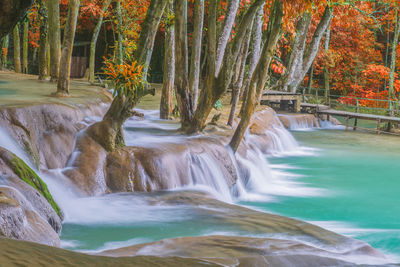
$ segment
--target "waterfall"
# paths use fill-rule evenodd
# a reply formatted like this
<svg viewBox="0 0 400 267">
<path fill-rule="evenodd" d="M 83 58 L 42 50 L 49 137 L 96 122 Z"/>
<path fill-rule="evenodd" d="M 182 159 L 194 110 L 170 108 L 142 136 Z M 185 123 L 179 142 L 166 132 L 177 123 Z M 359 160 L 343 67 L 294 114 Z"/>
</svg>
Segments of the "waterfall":
<svg viewBox="0 0 400 267">
<path fill-rule="evenodd" d="M 230 157 L 232 167 L 237 176 L 234 186 L 228 182 L 229 178 L 218 159 L 206 147 L 198 151 L 188 152 L 188 157 L 177 157 L 171 156 L 161 167 L 164 171 L 162 179 L 168 179 L 168 190 L 202 190 L 212 194 L 221 200 L 228 202 L 236 200 L 273 200 L 275 195 L 302 194 L 307 195 L 320 193 L 303 186 L 295 181 L 297 177 L 275 168 L 271 168 L 267 158 L 271 156 L 294 155 L 312 155 L 314 151 L 301 147 L 290 133 L 276 117 L 276 121 L 265 133 L 265 137 L 268 141 L 268 151 L 263 151 L 258 148 L 257 137 L 247 132 L 246 137 L 246 144 L 247 148 L 245 156 L 238 153 L 234 154 L 229 147 L 223 147 L 224 153 Z M 0 128 L 0 144 L 20 157 L 36 170 L 47 184 L 53 196 L 65 213 L 65 221 L 69 222 L 89 220 L 99 212 L 97 205 L 104 207 L 115 205 L 110 201 L 111 197 L 83 197 L 77 187 L 62 173 L 69 168 L 73 168 L 73 162 L 79 159 L 80 151 L 74 151 L 71 155 L 65 169 L 44 170 L 40 171 L 31 163 L 27 154 L 4 130 Z M 157 111 L 149 111 L 141 110 L 145 116 L 144 120 L 129 119 L 124 126 L 125 130 L 126 144 L 145 147 L 156 147 L 166 149 L 173 144 L 186 145 L 193 137 L 186 137 L 176 132 L 179 126 L 177 123 L 159 120 Z M 158 189 L 143 168 L 138 170 L 142 179 L 136 182 L 142 182 L 143 188 Z M 177 171 L 185 164 L 180 164 L 179 160 L 189 158 L 188 170 Z M 117 211 L 110 212 L 111 216 Z M 88 124 L 96 119 L 91 119 Z"/>
</svg>

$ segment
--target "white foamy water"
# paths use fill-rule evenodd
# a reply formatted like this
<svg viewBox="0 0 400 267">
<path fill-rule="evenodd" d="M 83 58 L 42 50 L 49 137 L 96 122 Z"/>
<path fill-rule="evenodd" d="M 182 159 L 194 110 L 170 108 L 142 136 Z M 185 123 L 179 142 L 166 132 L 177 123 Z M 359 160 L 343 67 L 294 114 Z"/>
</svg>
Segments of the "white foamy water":
<svg viewBox="0 0 400 267">
<path fill-rule="evenodd" d="M 212 194 L 222 201 L 231 202 L 235 199 L 257 201 L 274 201 L 276 196 L 316 196 L 327 193 L 320 189 L 313 188 L 296 181 L 301 177 L 285 172 L 284 167 L 271 168 L 266 156 L 254 146 L 249 150 L 245 158 L 228 150 L 239 177 L 236 184 L 231 190 L 220 167 L 207 153 L 193 154 L 190 159 L 191 163 L 188 171 L 191 179 L 186 186 L 171 188 L 171 190 L 179 190 L 192 189 L 205 191 Z M 132 219 L 127 216 L 124 220 L 119 214 L 134 213 L 134 207 L 127 207 L 114 196 L 108 197 L 82 198 L 81 194 L 63 173 L 63 169 L 44 172 L 40 174 L 64 212 L 66 222 L 99 223 L 106 223 L 104 216 L 96 216 L 107 211 L 109 221 L 128 221 Z M 162 143 L 184 143 L 188 137 L 176 133 L 180 125 L 175 122 L 167 121 L 158 119 L 159 111 L 138 110 L 144 114 L 144 120 L 129 119 L 124 126 L 127 145 L 146 146 L 162 146 Z M 316 150 L 300 146 L 290 133 L 281 125 L 275 125 L 272 130 L 265 133 L 271 138 L 270 156 L 278 157 L 287 156 L 311 156 L 316 155 Z M 0 129 L 1 145 L 13 152 L 26 161 L 35 170 L 25 152 L 5 131 Z M 80 151 L 73 151 L 66 168 L 70 168 L 79 157 Z M 85 126 L 97 121 L 99 117 L 91 117 L 84 120 Z M 247 170 L 246 178 L 240 174 L 238 164 Z M 152 181 L 144 179 L 143 184 L 152 185 Z M 253 138 L 247 134 L 247 139 L 251 143 Z"/>
</svg>

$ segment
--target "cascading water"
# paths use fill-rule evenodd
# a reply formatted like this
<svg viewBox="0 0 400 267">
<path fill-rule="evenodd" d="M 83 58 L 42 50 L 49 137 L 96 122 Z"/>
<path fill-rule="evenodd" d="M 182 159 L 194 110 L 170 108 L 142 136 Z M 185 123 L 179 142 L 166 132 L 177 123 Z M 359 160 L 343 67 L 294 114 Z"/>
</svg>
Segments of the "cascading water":
<svg viewBox="0 0 400 267">
<path fill-rule="evenodd" d="M 247 152 L 246 157 L 235 155 L 228 149 L 229 154 L 238 174 L 238 182 L 231 190 L 219 166 L 206 152 L 198 154 L 191 154 L 190 159 L 189 182 L 184 188 L 207 190 L 221 200 L 232 202 L 233 198 L 245 199 L 260 198 L 264 199 L 269 198 L 277 192 L 282 192 L 290 183 L 295 189 L 296 182 L 289 182 L 293 177 L 283 183 L 285 175 L 269 168 L 269 164 L 265 155 L 254 145 Z M 179 124 L 158 119 L 158 111 L 139 110 L 144 113 L 144 120 L 128 120 L 124 127 L 127 145 L 152 146 L 162 146 L 162 143 L 174 143 L 183 144 L 188 137 L 177 134 Z M 84 213 L 93 208 L 93 205 L 84 205 L 88 198 L 82 198 L 79 192 L 70 181 L 63 174 L 64 169 L 56 169 L 42 172 L 40 174 L 48 185 L 56 200 L 65 212 L 65 221 L 73 221 L 78 218 L 83 218 Z M 271 138 L 271 146 L 270 153 L 275 156 L 283 155 L 304 154 L 305 148 L 300 147 L 293 137 L 282 125 L 273 125 L 272 130 L 265 133 Z M 27 162 L 34 169 L 38 169 L 31 162 L 27 155 L 5 131 L 1 129 L 0 134 L 3 141 L 0 145 L 13 152 Z M 74 151 L 67 164 L 66 169 L 70 168 L 79 155 L 80 151 Z M 87 125 L 99 119 L 97 118 L 89 118 L 84 121 Z M 148 179 L 141 182 L 152 187 L 152 181 Z M 246 169 L 246 174 L 241 174 L 238 165 Z M 252 136 L 247 133 L 247 138 L 251 144 Z M 178 186 L 169 189 L 183 189 Z M 80 206 L 79 212 L 75 207 Z"/>
<path fill-rule="evenodd" d="M 208 216 L 201 215 L 191 207 L 183 205 L 157 204 L 153 203 L 158 193 L 154 193 L 146 199 L 139 193 L 112 194 L 95 197 L 83 197 L 68 178 L 63 175 L 64 169 L 42 171 L 40 174 L 65 214 L 62 236 L 62 247 L 83 251 L 91 252 L 114 248 L 179 236 L 207 235 L 214 234 L 249 235 L 214 223 L 204 221 Z M 300 146 L 290 133 L 279 122 L 264 134 L 270 138 L 270 148 L 268 156 L 257 147 L 257 142 L 253 142 L 253 136 L 247 133 L 246 140 L 249 147 L 245 155 L 235 154 L 226 147 L 227 151 L 237 175 L 237 182 L 231 189 L 220 166 L 212 156 L 207 151 L 191 153 L 188 174 L 188 182 L 184 187 L 173 186 L 169 189 L 178 191 L 197 190 L 205 191 L 226 202 L 239 201 L 274 202 L 278 196 L 288 196 L 305 197 L 327 195 L 326 191 L 317 188 L 313 188 L 299 182 L 300 175 L 288 174 L 284 168 L 291 166 L 271 165 L 267 157 L 271 156 L 316 155 L 317 151 Z M 161 147 L 165 144 L 183 144 L 192 137 L 181 136 L 178 131 L 179 125 L 173 122 L 158 120 L 158 112 L 141 110 L 145 116 L 144 120 L 129 120 L 125 125 L 125 136 L 127 145 L 150 147 Z M 24 151 L 5 132 L 0 130 L 0 144 L 16 154 L 33 167 Z M 71 156 L 65 169 L 72 168 L 73 162 L 79 159 L 79 151 L 75 151 Z M 141 181 L 151 187 L 153 182 L 149 179 Z M 166 177 L 162 179 L 176 179 L 176 177 Z M 173 171 L 167 173 L 173 176 Z M 205 207 L 206 210 L 213 207 Z"/>
</svg>

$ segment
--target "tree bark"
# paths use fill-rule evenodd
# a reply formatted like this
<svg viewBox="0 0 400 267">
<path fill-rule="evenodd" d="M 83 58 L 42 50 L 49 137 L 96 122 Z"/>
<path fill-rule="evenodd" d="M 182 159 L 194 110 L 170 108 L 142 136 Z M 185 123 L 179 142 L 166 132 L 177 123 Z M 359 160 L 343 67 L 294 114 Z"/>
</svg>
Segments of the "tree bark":
<svg viewBox="0 0 400 267">
<path fill-rule="evenodd" d="M 169 20 L 165 27 L 165 45 L 164 58 L 163 81 L 163 85 L 161 98 L 160 105 L 160 119 L 168 119 L 171 117 L 172 109 L 172 95 L 174 87 L 175 71 L 175 35 L 174 22 Z M 170 16 L 174 14 L 173 7 L 173 0 L 170 0 L 168 14 L 166 17 Z"/>
<path fill-rule="evenodd" d="M 292 52 L 285 74 L 282 76 L 277 85 L 281 91 L 289 91 L 294 93 L 306 75 L 312 64 L 318 52 L 320 42 L 332 18 L 331 8 L 327 6 L 321 19 L 314 33 L 310 44 L 306 44 L 307 35 L 311 21 L 311 14 L 307 12 L 303 15 L 296 27 L 296 34 L 295 41 L 293 45 Z"/>
<path fill-rule="evenodd" d="M 16 73 L 20 73 L 21 71 L 21 67 L 20 44 L 20 37 L 19 24 L 17 24 L 14 28 L 13 32 L 14 46 L 14 69 Z"/>
<path fill-rule="evenodd" d="M 123 28 L 121 4 L 121 0 L 117 0 L 116 10 L 117 24 L 117 33 L 118 37 L 117 46 L 116 57 L 118 65 L 119 64 L 123 64 L 124 57 L 123 52 Z"/>
<path fill-rule="evenodd" d="M 141 26 L 142 28 L 141 32 L 145 34 L 140 35 L 137 46 L 137 49 L 135 54 L 135 58 L 139 64 L 143 65 L 143 71 L 144 79 L 147 80 L 148 69 L 150 64 L 151 59 L 154 45 L 154 42 L 162 16 L 166 7 L 168 3 L 168 0 L 152 0 L 149 7 L 147 12 L 146 17 Z"/>
<path fill-rule="evenodd" d="M 47 8 L 43 0 L 37 0 L 40 28 L 39 49 L 38 63 L 39 71 L 39 80 L 45 80 L 47 73 L 47 48 L 48 26 L 48 15 Z"/>
<path fill-rule="evenodd" d="M 308 86 L 307 85 L 308 89 L 308 93 L 311 93 L 312 86 L 313 82 L 314 70 L 314 65 L 312 65 L 309 71 L 309 75 Z"/>
<path fill-rule="evenodd" d="M 104 14 L 107 10 L 112 0 L 106 0 L 103 4 L 102 9 L 102 13 L 101 11 L 100 16 L 93 32 L 93 33 L 90 45 L 90 49 L 89 68 L 89 75 L 88 79 L 90 83 L 94 83 L 95 81 L 95 59 L 96 47 L 98 38 L 103 22 L 104 18 Z"/>
<path fill-rule="evenodd" d="M 325 98 L 327 103 L 329 102 L 329 98 L 328 100 L 330 89 L 330 75 L 328 67 L 325 64 L 323 71 L 324 76 L 324 80 Z M 329 25 L 326 31 L 324 47 L 325 52 L 327 53 L 329 50 L 330 40 L 330 36 L 331 32 L 330 29 L 330 25 Z"/>
<path fill-rule="evenodd" d="M 49 24 L 48 29 L 48 39 L 50 47 L 49 51 L 50 53 L 50 65 L 49 72 L 52 82 L 56 82 L 58 79 L 60 65 L 61 45 L 60 21 L 60 13 L 59 0 L 46 0 L 48 12 L 48 20 Z"/>
<path fill-rule="evenodd" d="M 239 6 L 240 0 L 229 0 L 223 26 L 222 31 L 218 40 L 218 43 L 216 55 L 216 71 L 215 75 L 217 76 L 219 72 L 222 65 L 225 51 L 226 47 L 227 46 L 232 29 L 237 13 L 238 8 Z"/>
<path fill-rule="evenodd" d="M 69 5 L 66 25 L 64 31 L 64 37 L 60 63 L 59 77 L 57 87 L 57 95 L 62 96 L 69 95 L 70 81 L 70 77 L 71 61 L 76 28 L 78 14 L 79 12 L 80 0 L 69 0 Z"/>
<path fill-rule="evenodd" d="M 23 40 L 22 45 L 23 43 L 22 49 L 23 53 L 22 60 L 22 72 L 26 74 L 28 74 L 28 37 L 29 25 L 29 21 L 27 18 L 23 23 Z"/>
<path fill-rule="evenodd" d="M 188 70 L 188 59 L 187 26 L 187 0 L 175 0 L 175 18 L 176 22 L 175 27 L 175 59 L 176 63 L 175 74 L 176 95 L 180 114 L 181 122 L 181 126 L 183 130 L 184 130 L 190 127 L 194 109 L 192 96 L 189 91 Z"/>
<path fill-rule="evenodd" d="M 236 152 L 246 132 L 252 116 L 258 102 L 257 96 L 262 92 L 265 83 L 268 78 L 269 67 L 276 49 L 277 42 L 278 42 L 281 35 L 282 27 L 283 9 L 281 0 L 275 0 L 273 4 L 269 18 L 268 34 L 269 38 L 264 46 L 260 59 L 252 76 L 250 83 L 246 105 L 246 112 L 242 115 L 241 120 L 229 144 L 233 151 Z"/>
<path fill-rule="evenodd" d="M 253 74 L 259 60 L 262 43 L 262 31 L 263 21 L 264 9 L 264 5 L 262 5 L 257 12 L 255 20 L 255 24 L 253 28 L 253 31 L 251 39 L 251 56 L 249 64 L 249 70 L 243 85 L 244 86 L 241 90 L 241 94 L 243 95 L 243 99 L 242 106 L 240 112 L 240 117 L 245 111 L 245 109 L 249 87 L 251 78 Z"/>
<path fill-rule="evenodd" d="M 395 98 L 394 89 L 394 77 L 396 66 L 397 50 L 397 46 L 399 41 L 400 29 L 400 18 L 398 15 L 398 11 L 396 8 L 396 18 L 395 33 L 394 38 L 392 43 L 391 52 L 390 72 L 389 75 L 389 96 L 391 100 Z"/>
<path fill-rule="evenodd" d="M 199 91 L 200 67 L 201 62 L 202 40 L 203 29 L 204 9 L 204 0 L 195 0 L 194 3 L 194 28 L 192 36 L 192 41 L 191 58 L 189 80 L 189 90 L 193 96 L 194 110 L 197 106 Z"/>
<path fill-rule="evenodd" d="M 226 91 L 232 80 L 234 64 L 237 60 L 242 45 L 243 45 L 247 30 L 250 26 L 258 9 L 264 2 L 264 0 L 255 0 L 245 13 L 238 27 L 237 33 L 234 38 L 228 46 L 224 54 L 222 65 L 217 77 L 215 77 L 215 71 L 212 75 L 208 72 L 207 79 L 213 80 L 206 83 L 206 89 L 201 91 L 198 106 L 189 127 L 185 131 L 190 134 L 201 131 L 205 126 L 206 121 L 213 107 L 218 100 Z M 215 42 L 213 36 L 209 35 L 209 49 L 211 43 L 215 48 Z M 209 61 L 213 60 L 217 57 L 211 58 L 209 52 Z M 216 62 L 212 63 L 216 68 Z M 210 20 L 209 23 L 213 24 Z M 209 30 L 210 32 L 210 25 Z"/>
<path fill-rule="evenodd" d="M 246 61 L 248 54 L 249 47 L 250 41 L 250 37 L 254 23 L 253 21 L 253 25 L 252 25 L 247 29 L 247 33 L 245 37 L 246 41 L 244 47 L 243 45 L 241 51 L 240 56 L 238 61 L 237 59 L 237 64 L 235 72 L 236 72 L 235 75 L 237 75 L 236 80 L 234 80 L 232 88 L 232 95 L 231 108 L 228 120 L 227 125 L 232 126 L 240 96 L 241 91 L 243 84 Z M 256 21 L 257 17 L 255 17 Z"/>
</svg>

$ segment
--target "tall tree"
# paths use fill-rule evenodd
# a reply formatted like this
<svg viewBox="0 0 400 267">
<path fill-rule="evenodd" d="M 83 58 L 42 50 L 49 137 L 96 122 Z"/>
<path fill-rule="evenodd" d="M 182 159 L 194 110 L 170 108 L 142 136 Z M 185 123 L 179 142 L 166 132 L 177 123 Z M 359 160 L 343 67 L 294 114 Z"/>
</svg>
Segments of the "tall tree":
<svg viewBox="0 0 400 267">
<path fill-rule="evenodd" d="M 29 24 L 29 20 L 27 19 L 26 18 L 23 22 L 23 36 L 22 49 L 23 53 L 22 60 L 22 72 L 26 74 L 28 74 L 28 42 Z"/>
<path fill-rule="evenodd" d="M 48 26 L 48 14 L 46 5 L 44 1 L 45 0 L 37 0 L 38 10 L 40 25 L 39 51 L 38 61 L 39 73 L 39 80 L 43 80 L 46 78 L 47 72 L 47 48 Z"/>
<path fill-rule="evenodd" d="M 391 51 L 390 74 L 389 72 L 389 95 L 391 99 L 391 100 L 395 98 L 394 89 L 394 83 L 396 64 L 397 52 L 397 48 L 399 40 L 400 30 L 400 17 L 398 14 L 398 10 L 396 7 L 395 13 L 396 11 L 395 18 L 395 32 L 392 44 Z M 392 110 L 390 110 L 390 113 L 392 113 Z"/>
<path fill-rule="evenodd" d="M 296 27 L 296 34 L 289 61 L 286 71 L 277 84 L 278 90 L 285 91 L 295 92 L 300 84 L 303 80 L 311 66 L 318 52 L 320 42 L 332 18 L 331 6 L 326 6 L 324 13 L 313 35 L 311 42 L 307 46 L 307 34 L 310 29 L 312 15 L 308 10 L 303 14 Z"/>
<path fill-rule="evenodd" d="M 324 76 L 324 80 L 325 98 L 328 103 L 328 96 L 330 89 L 330 76 L 329 69 L 325 64 L 323 71 Z M 324 47 L 325 53 L 327 53 L 329 49 L 330 39 L 331 32 L 330 27 L 330 25 L 329 25 L 326 31 Z"/>
<path fill-rule="evenodd" d="M 48 11 L 48 40 L 50 47 L 49 51 L 50 53 L 50 66 L 49 73 L 52 81 L 54 82 L 58 80 L 59 70 L 60 65 L 61 45 L 60 21 L 60 0 L 46 0 L 47 7 Z"/>
<path fill-rule="evenodd" d="M 116 7 L 117 27 L 117 34 L 118 38 L 117 45 L 116 57 L 117 61 L 118 64 L 122 64 L 124 55 L 123 54 L 123 22 L 121 6 L 121 0 L 116 0 Z"/>
<path fill-rule="evenodd" d="M 20 52 L 21 54 L 20 43 L 20 37 L 19 24 L 17 24 L 14 28 L 13 32 L 14 46 L 14 69 L 16 73 L 20 73 L 21 71 L 21 59 Z"/>
<path fill-rule="evenodd" d="M 246 104 L 246 112 L 243 113 L 241 119 L 229 144 L 233 151 L 237 151 L 240 143 L 244 136 L 250 122 L 250 120 L 259 101 L 258 97 L 262 91 L 268 78 L 269 67 L 271 63 L 273 56 L 275 53 L 277 43 L 280 38 L 282 29 L 283 7 L 281 1 L 275 0 L 271 9 L 267 30 L 267 38 L 261 55 L 251 79 Z"/>
<path fill-rule="evenodd" d="M 217 76 L 219 72 L 222 65 L 224 55 L 229 39 L 235 20 L 240 1 L 241 0 L 229 0 L 222 30 L 221 34 L 219 36 L 216 54 L 216 74 Z"/>
<path fill-rule="evenodd" d="M 189 90 L 193 95 L 193 99 L 194 109 L 197 105 L 199 90 L 200 66 L 201 60 L 200 62 L 201 57 L 202 45 L 203 24 L 204 12 L 204 0 L 195 0 L 194 3 L 194 28 L 192 36 L 191 57 L 190 69 L 189 80 Z"/>
<path fill-rule="evenodd" d="M 243 98 L 242 106 L 241 107 L 240 114 L 243 114 L 245 111 L 246 104 L 249 87 L 252 75 L 256 67 L 260 57 L 261 52 L 262 40 L 262 35 L 263 20 L 264 10 L 262 6 L 258 11 L 254 26 L 250 44 L 251 44 L 251 55 L 249 65 L 248 73 L 243 84 L 243 88 L 241 91 Z"/>
<path fill-rule="evenodd" d="M 98 21 L 94 29 L 90 45 L 90 49 L 89 70 L 89 82 L 94 83 L 95 81 L 95 61 L 96 47 L 98 38 L 103 22 L 104 19 L 104 15 L 112 1 L 113 0 L 105 0 L 102 7 L 101 13 L 100 13 Z"/>
<path fill-rule="evenodd" d="M 175 36 L 174 21 L 173 0 L 169 0 L 168 8 L 165 14 L 165 48 L 164 55 L 163 80 L 163 85 L 160 104 L 160 119 L 169 119 L 171 115 L 172 111 L 172 96 L 174 87 L 175 69 Z"/>
<path fill-rule="evenodd" d="M 191 121 L 184 124 L 182 122 L 182 126 L 190 126 L 181 128 L 189 134 L 201 131 L 205 126 L 206 121 L 215 103 L 221 98 L 228 88 L 231 83 L 233 73 L 233 69 L 238 58 L 241 48 L 244 43 L 247 30 L 251 25 L 258 9 L 264 4 L 265 0 L 256 0 L 251 4 L 242 17 L 239 24 L 234 37 L 228 45 L 224 53 L 221 68 L 216 76 L 216 70 L 212 76 L 208 71 L 207 78 L 206 87 L 200 92 L 199 103 Z M 214 26 L 215 22 L 209 20 L 208 24 L 209 33 L 208 42 L 208 49 L 212 49 L 216 46 L 214 34 L 210 29 Z M 208 61 L 212 65 L 208 67 L 215 70 L 217 61 L 216 60 L 217 56 L 215 52 L 215 59 L 209 57 L 214 55 L 214 53 L 209 51 Z M 209 8 L 209 18 L 215 12 L 212 7 L 211 2 Z M 219 40 L 227 38 L 229 39 L 230 33 L 229 31 L 228 36 L 220 37 Z M 225 34 L 223 30 L 221 34 Z"/>
<path fill-rule="evenodd" d="M 184 129 L 190 127 L 190 122 L 192 119 L 194 108 L 193 99 L 191 94 L 189 90 L 188 67 L 188 51 L 187 28 L 187 0 L 175 0 L 175 38 L 175 63 L 177 67 L 175 69 L 175 74 L 176 96 L 181 119 L 182 127 Z"/>
<path fill-rule="evenodd" d="M 65 25 L 64 34 L 63 46 L 61 56 L 59 76 L 57 87 L 57 96 L 65 96 L 69 95 L 70 81 L 71 61 L 76 28 L 78 14 L 79 12 L 80 0 L 69 0 L 67 20 Z"/>
<path fill-rule="evenodd" d="M 253 25 L 251 25 L 247 31 L 245 38 L 246 42 L 242 47 L 237 62 L 236 60 L 235 73 L 234 78 L 232 84 L 232 91 L 231 108 L 228 120 L 227 125 L 232 126 L 240 96 L 241 91 L 243 83 L 245 71 L 245 67 L 248 54 L 249 46 L 251 38 L 250 38 L 252 30 Z M 255 20 L 258 19 L 256 15 Z"/>
<path fill-rule="evenodd" d="M 143 83 L 140 88 L 136 88 L 135 92 L 129 91 L 122 93 L 118 93 L 114 98 L 109 109 L 104 116 L 101 122 L 99 122 L 93 125 L 88 129 L 87 133 L 107 151 L 112 151 L 119 147 L 124 146 L 124 140 L 122 128 L 123 123 L 134 114 L 132 110 L 144 95 L 153 92 Z M 150 62 L 156 33 L 163 13 L 168 1 L 162 0 L 152 0 L 147 10 L 146 17 L 141 26 L 142 29 L 139 38 L 136 51 L 133 56 L 137 64 L 143 66 L 143 75 L 147 75 L 147 67 Z"/>
</svg>

